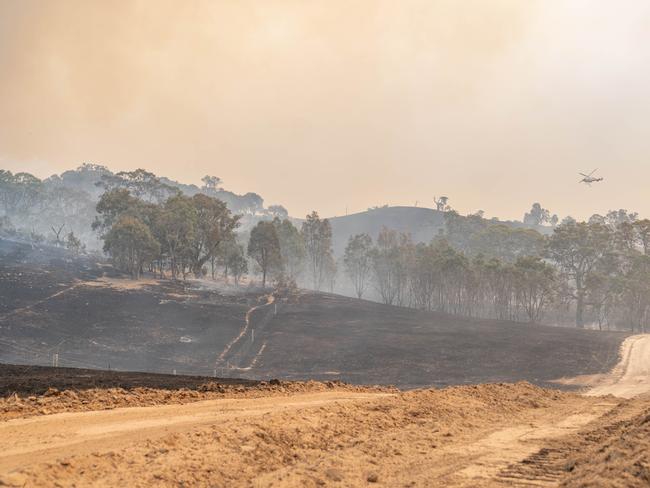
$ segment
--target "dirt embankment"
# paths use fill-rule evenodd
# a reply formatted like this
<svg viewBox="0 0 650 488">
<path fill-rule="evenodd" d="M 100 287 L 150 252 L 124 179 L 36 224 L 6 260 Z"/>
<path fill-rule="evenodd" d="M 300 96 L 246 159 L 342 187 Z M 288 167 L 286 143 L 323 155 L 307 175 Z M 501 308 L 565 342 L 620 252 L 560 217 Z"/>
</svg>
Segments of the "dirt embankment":
<svg viewBox="0 0 650 488">
<path fill-rule="evenodd" d="M 0 485 L 11 486 L 253 486 L 314 487 L 325 486 L 558 486 L 644 486 L 648 485 L 650 397 L 626 398 L 587 396 L 540 388 L 527 383 L 467 386 L 401 392 L 389 389 L 355 387 L 337 383 L 296 383 L 223 380 L 219 383 L 198 377 L 35 368 L 5 367 L 0 386 L 6 411 L 0 424 Z M 626 355 L 610 381 L 626 377 L 624 364 L 638 364 L 637 357 L 626 361 Z M 631 349 L 633 357 L 643 349 Z"/>
<path fill-rule="evenodd" d="M 641 406 L 637 400 L 630 405 L 621 406 L 622 411 L 628 410 L 627 415 L 622 412 L 621 419 L 614 422 L 603 421 L 595 428 L 583 434 L 581 447 L 569 461 L 570 474 L 562 484 L 567 487 L 586 487 L 607 486 L 615 488 L 642 487 L 650 486 L 650 399 L 646 398 Z"/>
<path fill-rule="evenodd" d="M 56 415 L 0 423 L 0 472 L 6 473 L 2 480 L 7 485 L 51 486 L 55 481 L 66 485 L 129 486 L 364 486 L 372 482 L 387 486 L 475 485 L 505 467 L 504 459 L 493 459 L 493 446 L 483 440 L 493 435 L 504 445 L 516 441 L 517 451 L 511 453 L 512 459 L 538 447 L 533 439 L 520 444 L 512 427 L 539 423 L 549 427 L 576 412 L 597 408 L 595 399 L 543 389 L 524 383 L 513 385 L 482 385 L 391 394 L 332 391 L 255 399 L 219 400 L 182 405 Z"/>
<path fill-rule="evenodd" d="M 171 404 L 185 404 L 205 400 L 240 398 L 256 398 L 331 391 L 352 392 L 394 392 L 398 390 L 390 387 L 349 385 L 339 382 L 282 382 L 278 380 L 260 381 L 150 374 L 113 372 L 59 368 L 0 365 L 0 421 L 9 419 L 66 412 L 76 412 L 112 409 L 126 407 L 140 407 Z"/>
</svg>

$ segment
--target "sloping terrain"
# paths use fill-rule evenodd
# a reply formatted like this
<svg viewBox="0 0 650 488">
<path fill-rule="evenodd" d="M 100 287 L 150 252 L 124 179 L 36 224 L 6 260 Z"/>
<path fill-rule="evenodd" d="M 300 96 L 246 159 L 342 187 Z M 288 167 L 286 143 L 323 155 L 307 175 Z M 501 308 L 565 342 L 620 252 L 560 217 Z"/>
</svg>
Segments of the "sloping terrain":
<svg viewBox="0 0 650 488">
<path fill-rule="evenodd" d="M 392 384 L 402 387 L 527 380 L 541 385 L 560 377 L 604 373 L 616 363 L 619 347 L 626 334 L 582 330 L 462 318 L 395 307 L 328 294 L 305 292 L 286 300 L 254 290 L 218 287 L 209 281 L 178 282 L 147 280 L 136 282 L 120 277 L 108 266 L 86 258 L 74 258 L 57 249 L 33 250 L 24 245 L 0 240 L 0 362 L 6 363 L 62 366 L 230 377 L 341 380 L 358 384 Z"/>
<path fill-rule="evenodd" d="M 73 258 L 57 249 L 47 248 L 32 251 L 24 245 L 0 240 L 0 297 L 0 361 L 6 363 L 49 365 L 55 360 L 62 366 L 144 371 L 189 373 L 213 375 L 216 355 L 239 332 L 243 318 L 250 305 L 258 300 L 258 294 L 225 295 L 178 282 L 134 281 L 117 276 L 111 268 L 94 262 L 88 258 Z"/>
<path fill-rule="evenodd" d="M 375 239 L 383 227 L 410 234 L 415 242 L 430 242 L 444 227 L 444 213 L 433 209 L 413 207 L 396 206 L 392 207 L 379 208 L 344 216 L 329 218 L 332 228 L 334 254 L 343 255 L 349 236 L 362 233 L 366 233 Z"/>
<path fill-rule="evenodd" d="M 265 328 L 267 345 L 255 371 L 260 374 L 293 378 L 335 379 L 363 383 L 388 383 L 406 387 L 527 380 L 540 385 L 561 377 L 609 371 L 617 362 L 619 345 L 626 335 L 621 334 L 477 319 L 465 319 L 438 313 L 431 313 L 390 306 L 333 295 L 306 293 L 296 303 L 279 306 L 277 314 Z"/>
<path fill-rule="evenodd" d="M 410 235 L 414 242 L 423 242 L 428 243 L 444 229 L 444 212 L 439 211 L 431 208 L 406 206 L 387 206 L 343 216 L 329 218 L 332 228 L 334 253 L 338 256 L 342 256 L 349 237 L 356 234 L 364 233 L 368 234 L 375 240 L 382 227 L 386 227 Z M 523 223 L 516 221 L 496 221 L 514 227 L 524 227 Z M 543 234 L 548 233 L 551 228 L 543 226 L 536 226 L 536 230 Z"/>
</svg>

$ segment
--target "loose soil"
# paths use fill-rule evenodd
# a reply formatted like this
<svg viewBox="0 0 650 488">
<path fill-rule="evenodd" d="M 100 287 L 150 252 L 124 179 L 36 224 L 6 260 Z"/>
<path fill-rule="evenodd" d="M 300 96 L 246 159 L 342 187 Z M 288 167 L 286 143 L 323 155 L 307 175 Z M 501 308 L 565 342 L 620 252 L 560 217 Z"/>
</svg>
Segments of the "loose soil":
<svg viewBox="0 0 650 488">
<path fill-rule="evenodd" d="M 339 384 L 293 384 L 274 381 L 272 385 L 244 382 L 229 392 L 229 397 L 183 403 L 161 391 L 157 400 L 164 405 L 85 412 L 67 401 L 66 392 L 40 395 L 60 402 L 69 413 L 35 416 L 26 408 L 26 418 L 0 421 L 0 484 L 7 486 L 274 486 L 293 487 L 342 486 L 561 486 L 571 487 L 604 486 L 648 486 L 650 442 L 650 398 L 641 383 L 632 399 L 577 394 L 542 388 L 527 383 L 462 386 L 404 392 L 355 387 Z M 609 377 L 612 385 L 643 363 L 641 341 L 650 340 L 650 336 L 639 336 L 624 343 L 621 362 Z M 195 391 L 199 398 L 210 398 L 211 392 L 201 390 L 196 378 L 189 379 L 183 388 L 183 377 L 133 376 L 130 385 L 157 384 Z M 93 384 L 85 372 L 78 391 Z M 67 387 L 74 388 L 74 380 L 68 378 Z M 90 389 L 100 395 L 103 389 Z"/>
</svg>

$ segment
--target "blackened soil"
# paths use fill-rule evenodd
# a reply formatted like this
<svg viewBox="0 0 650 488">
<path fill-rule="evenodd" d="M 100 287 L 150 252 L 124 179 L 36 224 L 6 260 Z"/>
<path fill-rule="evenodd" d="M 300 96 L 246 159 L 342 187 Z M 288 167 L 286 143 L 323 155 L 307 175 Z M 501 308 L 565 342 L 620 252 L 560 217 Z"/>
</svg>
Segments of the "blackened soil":
<svg viewBox="0 0 650 488">
<path fill-rule="evenodd" d="M 303 293 L 299 298 L 262 306 L 261 294 L 243 290 L 225 293 L 199 283 L 159 281 L 135 289 L 93 285 L 99 278 L 116 275 L 110 266 L 88 257 L 75 257 L 55 248 L 33 249 L 26 245 L 0 240 L 0 359 L 2 363 L 50 366 L 58 354 L 58 364 L 64 367 L 226 377 L 338 380 L 359 384 L 391 384 L 401 387 L 437 386 L 526 380 L 543 386 L 560 377 L 608 372 L 617 361 L 619 347 L 626 334 L 483 320 L 474 320 L 395 307 L 323 293 Z M 243 330 L 247 310 L 257 305 L 249 327 L 238 341 L 231 343 Z"/>
<path fill-rule="evenodd" d="M 1 364 L 0 369 L 0 398 L 16 393 L 20 395 L 40 395 L 53 388 L 62 391 L 67 390 L 102 389 L 119 388 L 127 390 L 143 388 L 171 390 L 190 389 L 199 389 L 214 378 L 197 376 L 125 372 L 91 370 L 87 369 L 17 365 Z M 246 387 L 258 386 L 259 382 L 250 380 L 228 379 L 219 378 L 218 383 L 224 385 L 238 385 Z"/>
<path fill-rule="evenodd" d="M 128 371 L 207 375 L 213 376 L 217 356 L 242 328 L 246 311 L 257 299 L 257 294 L 224 295 L 199 289 L 189 283 L 165 281 L 135 289 L 124 289 L 107 286 L 97 286 L 96 278 L 116 276 L 108 265 L 94 262 L 90 258 L 69 256 L 59 249 L 47 248 L 32 250 L 20 244 L 0 240 L 0 363 L 50 366 L 57 358 L 60 366 Z"/>
<path fill-rule="evenodd" d="M 291 378 L 340 379 L 344 381 L 374 384 L 395 384 L 401 387 L 438 386 L 492 382 L 512 382 L 523 380 L 542 385 L 560 377 L 607 372 L 617 363 L 619 346 L 627 334 L 474 319 L 466 319 L 438 313 L 422 312 L 334 295 L 307 293 L 295 304 L 283 304 L 267 329 L 267 346 L 258 364 L 260 373 Z"/>
</svg>

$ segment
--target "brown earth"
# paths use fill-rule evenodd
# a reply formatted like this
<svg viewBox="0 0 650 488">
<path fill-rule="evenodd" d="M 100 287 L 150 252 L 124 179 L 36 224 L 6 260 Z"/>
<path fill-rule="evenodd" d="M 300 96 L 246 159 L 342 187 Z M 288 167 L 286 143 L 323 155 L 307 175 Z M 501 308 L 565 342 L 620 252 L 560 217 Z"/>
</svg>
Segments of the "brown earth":
<svg viewBox="0 0 650 488">
<path fill-rule="evenodd" d="M 95 394 L 96 408 L 112 408 L 114 389 L 93 388 L 92 372 L 85 372 L 78 389 L 69 375 L 58 373 L 69 381 L 64 392 L 31 395 L 51 402 L 48 407 L 65 413 L 33 416 L 33 408 L 25 407 L 22 418 L 0 421 L 0 486 L 236 486 L 248 487 L 387 486 L 577 486 L 648 486 L 650 462 L 650 396 L 646 393 L 629 399 L 583 395 L 542 388 L 527 383 L 462 386 L 404 392 L 349 386 L 338 383 L 235 382 L 221 386 L 225 392 L 203 391 L 199 379 L 170 376 L 109 374 L 95 384 L 121 384 L 132 390 L 148 388 L 150 397 L 131 402 L 150 406 L 88 411 L 85 405 L 69 401 L 69 392 Z M 635 377 L 628 368 L 641 364 L 639 341 L 649 340 L 646 335 L 625 344 L 621 363 L 608 380 L 614 389 L 625 377 Z M 24 381 L 39 390 L 38 382 Z M 641 393 L 645 385 L 635 380 Z"/>
<path fill-rule="evenodd" d="M 57 482 L 67 486 L 180 486 L 362 486 L 372 482 L 384 485 L 430 486 L 434 483 L 474 486 L 479 481 L 492 478 L 502 468 L 539 448 L 534 432 L 565 433 L 585 424 L 616 403 L 603 405 L 600 400 L 540 388 L 526 383 L 511 385 L 483 385 L 398 393 L 330 391 L 251 399 L 211 400 L 187 404 L 62 414 L 7 421 L 0 425 L 0 472 L 5 472 L 4 482 L 9 485 L 50 486 Z M 509 449 L 495 458 L 495 445 Z"/>
<path fill-rule="evenodd" d="M 332 391 L 357 393 L 368 392 L 394 392 L 398 390 L 390 387 L 349 385 L 339 382 L 286 382 L 277 380 L 261 381 L 136 373 L 112 372 L 66 368 L 30 367 L 11 365 L 0 365 L 0 421 L 10 419 L 58 413 L 113 409 L 123 407 L 140 407 L 167 404 L 183 404 L 212 399 L 252 398 Z"/>
</svg>

